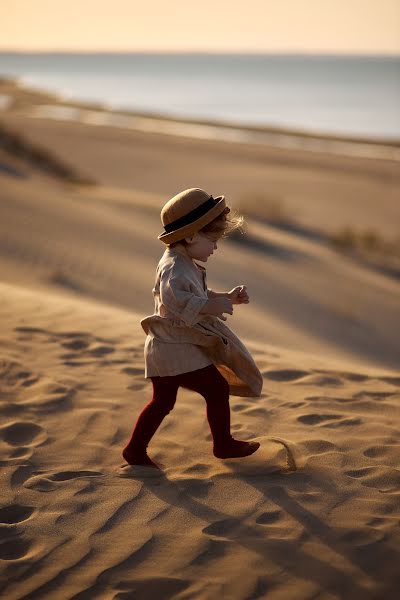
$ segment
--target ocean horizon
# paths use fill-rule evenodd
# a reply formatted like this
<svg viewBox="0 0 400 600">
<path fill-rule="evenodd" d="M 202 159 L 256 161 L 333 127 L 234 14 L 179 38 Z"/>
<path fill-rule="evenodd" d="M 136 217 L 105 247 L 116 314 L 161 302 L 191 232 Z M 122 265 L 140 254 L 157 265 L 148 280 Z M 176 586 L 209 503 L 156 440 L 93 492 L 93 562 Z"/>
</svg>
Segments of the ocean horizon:
<svg viewBox="0 0 400 600">
<path fill-rule="evenodd" d="M 254 126 L 296 129 L 314 133 L 400 140 L 400 56 L 383 56 L 287 54 L 142 52 L 128 53 L 0 52 L 0 77 L 15 77 L 26 85 L 56 93 L 69 101 L 95 102 L 114 110 L 126 110 L 163 115 L 167 117 L 209 120 L 232 123 L 238 126 Z"/>
</svg>

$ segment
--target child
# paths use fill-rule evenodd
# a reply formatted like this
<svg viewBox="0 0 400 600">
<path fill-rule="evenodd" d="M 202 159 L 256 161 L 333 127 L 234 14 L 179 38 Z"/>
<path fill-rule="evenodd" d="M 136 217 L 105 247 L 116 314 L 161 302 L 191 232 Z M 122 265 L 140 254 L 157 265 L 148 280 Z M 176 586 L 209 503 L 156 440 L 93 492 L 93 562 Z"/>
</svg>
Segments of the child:
<svg viewBox="0 0 400 600">
<path fill-rule="evenodd" d="M 213 438 L 213 455 L 221 459 L 249 456 L 261 446 L 258 442 L 235 440 L 230 434 L 230 416 L 229 395 L 260 397 L 262 386 L 262 376 L 248 350 L 235 334 L 222 322 L 227 320 L 223 313 L 233 314 L 233 304 L 249 303 L 249 299 L 245 286 L 234 287 L 230 292 L 217 293 L 207 288 L 206 269 L 194 261 L 206 262 L 217 247 L 217 241 L 241 226 L 244 218 L 228 216 L 230 208 L 226 206 L 224 195 L 214 198 L 200 188 L 190 188 L 176 195 L 166 203 L 161 212 L 161 220 L 165 230 L 157 238 L 168 246 L 157 267 L 154 289 L 155 313 L 140 322 L 147 336 L 144 349 L 145 365 L 145 377 L 152 379 L 153 393 L 152 400 L 144 408 L 138 418 L 130 440 L 122 454 L 129 464 L 161 468 L 147 455 L 147 446 L 166 415 L 174 408 L 179 386 L 202 394 L 206 402 L 207 417 Z"/>
</svg>

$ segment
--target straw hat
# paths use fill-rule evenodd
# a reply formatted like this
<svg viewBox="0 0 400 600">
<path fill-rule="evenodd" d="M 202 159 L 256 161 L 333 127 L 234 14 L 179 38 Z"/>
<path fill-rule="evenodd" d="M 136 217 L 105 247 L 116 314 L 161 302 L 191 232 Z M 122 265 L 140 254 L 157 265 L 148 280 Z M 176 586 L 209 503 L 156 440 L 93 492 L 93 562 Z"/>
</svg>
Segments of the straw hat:
<svg viewBox="0 0 400 600">
<path fill-rule="evenodd" d="M 164 232 L 159 235 L 158 239 L 166 244 L 168 244 L 179 241 L 194 234 L 222 213 L 225 208 L 225 198 L 223 195 L 215 198 L 202 189 L 198 188 L 191 188 L 183 191 L 171 198 L 164 206 L 161 211 L 161 221 L 164 227 Z"/>
</svg>

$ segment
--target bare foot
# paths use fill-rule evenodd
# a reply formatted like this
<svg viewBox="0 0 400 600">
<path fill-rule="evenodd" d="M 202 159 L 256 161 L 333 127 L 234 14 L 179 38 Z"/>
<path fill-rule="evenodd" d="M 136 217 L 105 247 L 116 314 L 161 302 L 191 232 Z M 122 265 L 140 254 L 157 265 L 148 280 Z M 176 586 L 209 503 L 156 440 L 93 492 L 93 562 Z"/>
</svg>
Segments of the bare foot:
<svg viewBox="0 0 400 600">
<path fill-rule="evenodd" d="M 135 455 L 126 448 L 125 448 L 122 453 L 123 458 L 131 465 L 147 466 L 155 468 L 161 470 L 161 468 L 155 463 L 154 463 L 146 453 L 138 455 Z"/>
<path fill-rule="evenodd" d="M 252 441 L 249 442 L 237 440 L 232 440 L 232 444 L 227 448 L 219 450 L 214 449 L 214 456 L 224 459 L 227 458 L 232 458 L 243 457 L 248 456 L 254 453 L 260 447 L 260 443 Z"/>
</svg>

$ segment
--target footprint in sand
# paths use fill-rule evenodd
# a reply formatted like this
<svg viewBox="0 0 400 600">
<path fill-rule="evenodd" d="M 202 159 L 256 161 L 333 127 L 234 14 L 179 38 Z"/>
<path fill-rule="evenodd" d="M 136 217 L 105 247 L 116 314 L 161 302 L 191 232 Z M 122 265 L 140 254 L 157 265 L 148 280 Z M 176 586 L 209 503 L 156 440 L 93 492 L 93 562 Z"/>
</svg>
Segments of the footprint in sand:
<svg viewBox="0 0 400 600">
<path fill-rule="evenodd" d="M 127 386 L 127 390 L 128 389 L 132 391 L 137 391 L 141 390 L 146 386 L 146 382 L 143 380 L 144 376 L 144 372 L 143 368 L 135 367 L 123 367 L 120 372 L 134 377 L 135 379 L 139 379 L 142 381 L 136 381 Z"/>
<path fill-rule="evenodd" d="M 329 428 L 337 428 L 350 426 L 354 426 L 362 424 L 363 420 L 360 418 L 344 418 L 344 415 L 340 414 L 331 414 L 311 413 L 309 414 L 302 415 L 297 418 L 298 421 L 307 425 L 315 425 L 322 424 L 322 427 Z"/>
<path fill-rule="evenodd" d="M 33 422 L 25 421 L 17 421 L 7 424 L 0 428 L 0 438 L 10 445 L 19 447 L 22 446 L 36 446 L 42 444 L 48 438 L 46 431 L 39 425 Z"/>
<path fill-rule="evenodd" d="M 2 387 L 9 388 L 15 388 L 21 386 L 28 386 L 33 384 L 38 378 L 28 369 L 16 361 L 12 361 L 0 359 L 0 378 L 2 382 Z"/>
<path fill-rule="evenodd" d="M 64 360 L 63 363 L 65 366 L 74 367 L 84 367 L 88 365 L 92 365 L 96 362 L 92 360 L 85 360 L 87 361 L 81 360 L 80 361 L 74 360 Z M 60 358 L 64 358 L 66 357 L 62 357 Z"/>
<path fill-rule="evenodd" d="M 389 492 L 393 491 L 398 492 L 400 484 L 400 470 L 385 466 L 374 466 L 372 467 L 367 467 L 345 471 L 345 474 L 354 479 L 359 479 L 363 486 L 375 488 L 382 492 Z"/>
<path fill-rule="evenodd" d="M 329 414 L 311 413 L 309 414 L 302 415 L 297 418 L 297 421 L 309 425 L 313 425 L 325 422 L 325 421 L 332 420 L 341 419 L 344 415 L 336 414 Z"/>
<path fill-rule="evenodd" d="M 57 482 L 68 481 L 85 477 L 104 477 L 104 474 L 96 471 L 87 471 L 83 470 L 81 471 L 69 471 L 53 473 L 54 474 L 43 475 L 41 471 L 39 475 L 31 477 L 24 482 L 24 487 L 38 491 L 45 492 L 49 492 L 58 489 Z"/>
<path fill-rule="evenodd" d="M 237 403 L 232 403 L 231 408 L 231 410 L 235 412 L 239 412 L 245 410 L 247 407 L 248 409 L 248 404 L 244 404 L 244 403 L 239 402 Z"/>
<path fill-rule="evenodd" d="M 21 385 L 24 387 L 29 387 L 33 385 L 39 381 L 39 377 L 34 375 L 31 376 L 33 377 L 30 377 L 21 382 Z"/>
<path fill-rule="evenodd" d="M 322 454 L 326 452 L 330 452 L 336 450 L 337 446 L 333 443 L 323 439 L 314 439 L 312 440 L 306 440 L 302 442 L 302 443 L 306 450 L 313 454 Z"/>
<path fill-rule="evenodd" d="M 38 396 L 24 402 L 24 406 L 29 408 L 36 413 L 43 413 L 67 411 L 73 409 L 73 400 L 78 390 L 81 386 L 80 384 L 76 384 L 74 388 L 51 381 L 47 381 L 43 380 L 36 390 Z"/>
<path fill-rule="evenodd" d="M 81 339 L 78 338 L 62 343 L 61 346 L 67 349 L 74 350 L 82 350 L 86 349 L 89 345 L 90 344 L 88 340 L 83 338 Z"/>
<path fill-rule="evenodd" d="M 17 488 L 24 484 L 27 480 L 31 478 L 32 474 L 38 471 L 34 471 L 34 466 L 30 464 L 26 465 L 22 465 L 18 466 L 12 474 L 10 480 L 10 484 L 12 489 Z"/>
<path fill-rule="evenodd" d="M 89 339 L 89 338 L 93 338 L 92 334 L 87 332 L 81 331 L 71 331 L 69 332 L 51 332 L 52 334 L 56 336 L 60 339 L 68 338 L 72 338 L 74 339 L 83 337 Z M 97 339 L 101 339 L 99 338 L 94 338 Z"/>
<path fill-rule="evenodd" d="M 12 561 L 20 559 L 27 555 L 31 548 L 32 542 L 26 539 L 19 537 L 12 539 L 8 539 L 0 543 L 0 559 L 4 560 L 8 560 Z"/>
<path fill-rule="evenodd" d="M 378 458 L 384 456 L 387 452 L 385 446 L 372 446 L 364 451 L 363 453 L 364 455 L 369 457 Z"/>
<path fill-rule="evenodd" d="M 96 357 L 100 357 L 115 352 L 115 348 L 111 346 L 103 345 L 95 345 L 87 352 L 91 355 Z"/>
<path fill-rule="evenodd" d="M 305 371 L 290 369 L 283 369 L 279 370 L 271 370 L 263 371 L 262 375 L 268 379 L 276 381 L 283 381 L 289 382 L 298 380 L 308 375 L 310 375 L 310 371 Z"/>
<path fill-rule="evenodd" d="M 122 369 L 121 368 L 121 372 L 126 374 L 135 376 L 136 375 L 144 375 L 144 369 L 142 368 L 130 367 L 126 367 Z"/>
<path fill-rule="evenodd" d="M 60 355 L 60 358 L 64 360 L 64 364 L 68 366 L 82 366 L 88 364 L 97 364 L 97 360 L 89 360 L 95 358 L 100 358 L 112 353 L 116 350 L 110 346 L 98 345 L 88 349 L 86 349 L 76 353 L 74 352 Z"/>
<path fill-rule="evenodd" d="M 220 537 L 224 537 L 228 535 L 231 535 L 233 530 L 238 526 L 238 520 L 229 518 L 221 520 L 214 522 L 202 529 L 202 532 L 213 536 Z"/>
<path fill-rule="evenodd" d="M 70 387 L 62 385 L 45 377 L 40 377 L 29 370 L 19 363 L 14 361 L 0 361 L 0 379 L 2 383 L 3 396 L 8 400 L 0 405 L 0 410 L 3 415 L 10 416 L 15 416 L 26 411 L 27 408 L 37 413 L 52 410 L 67 410 L 72 408 L 72 399 L 76 392 L 76 390 Z M 27 394 L 23 388 L 28 388 L 32 388 L 35 393 L 35 397 Z M 38 426 L 34 422 L 31 433 L 33 435 Z M 29 429 L 24 432 L 29 439 Z M 36 440 L 37 445 L 42 440 Z M 78 383 L 75 388 L 80 388 Z M 18 399 L 17 403 L 14 399 Z"/>
<path fill-rule="evenodd" d="M 64 360 L 64 364 L 68 366 L 82 366 L 86 364 L 92 364 L 93 361 L 87 361 L 75 360 L 78 358 L 101 358 L 116 351 L 112 344 L 113 340 L 96 337 L 86 332 L 56 332 L 33 327 L 16 327 L 15 331 L 26 334 L 30 334 L 30 339 L 36 334 L 46 335 L 48 340 L 60 343 L 62 348 L 71 351 L 67 354 L 63 354 L 60 358 Z"/>
<path fill-rule="evenodd" d="M 33 454 L 32 448 L 23 446 L 21 447 L 17 447 L 12 451 L 10 452 L 9 457 L 12 458 L 19 458 L 30 459 Z"/>
<path fill-rule="evenodd" d="M 101 477 L 105 476 L 103 473 L 95 471 L 85 470 L 80 471 L 66 471 L 58 472 L 53 474 L 48 477 L 51 481 L 65 481 L 82 477 L 97 477 L 101 476 Z"/>
<path fill-rule="evenodd" d="M 368 457 L 373 458 L 386 458 L 395 464 L 400 465 L 400 444 L 383 444 L 379 445 L 371 446 L 364 450 L 363 454 Z"/>
<path fill-rule="evenodd" d="M 267 525 L 275 523 L 281 519 L 283 515 L 283 514 L 282 510 L 272 510 L 263 513 L 257 517 L 256 522 L 256 523 L 261 524 Z"/>
<path fill-rule="evenodd" d="M 306 402 L 285 402 L 280 405 L 282 407 L 294 408 L 298 408 L 306 404 L 304 403 Z"/>
<path fill-rule="evenodd" d="M 0 508 L 0 524 L 14 524 L 19 523 L 25 521 L 35 512 L 35 508 L 30 506 L 26 506 L 17 504 L 11 504 Z"/>
<path fill-rule="evenodd" d="M 18 327 L 14 329 L 28 337 L 26 339 L 32 339 L 34 335 L 45 335 L 49 341 L 59 343 L 63 349 L 67 350 L 70 352 L 60 355 L 64 365 L 71 367 L 82 367 L 99 363 L 96 359 L 103 358 L 102 364 L 117 363 L 127 363 L 125 359 L 106 360 L 106 357 L 116 351 L 114 346 L 115 340 L 98 337 L 84 331 L 74 332 L 58 332 L 32 327 Z"/>
<path fill-rule="evenodd" d="M 127 385 L 127 389 L 131 390 L 132 391 L 137 391 L 142 390 L 145 386 L 147 384 L 141 383 L 135 383 L 128 386 Z"/>
</svg>

